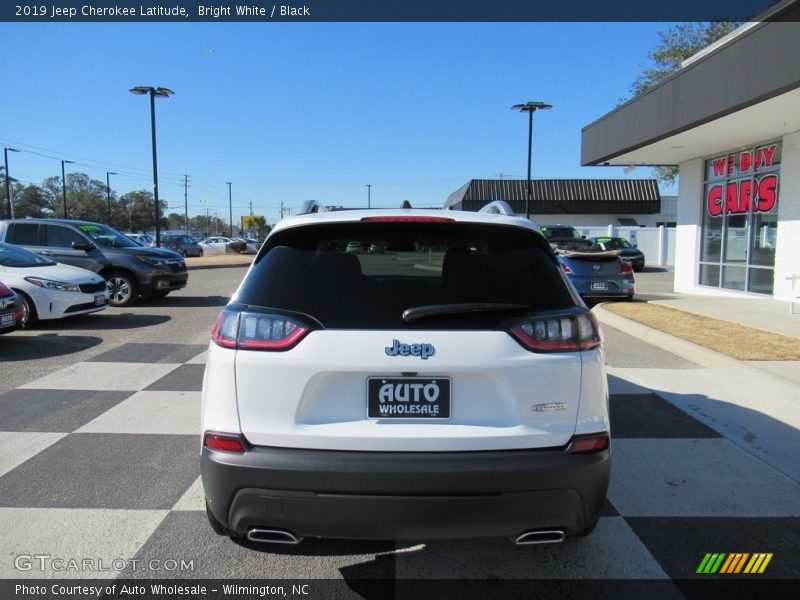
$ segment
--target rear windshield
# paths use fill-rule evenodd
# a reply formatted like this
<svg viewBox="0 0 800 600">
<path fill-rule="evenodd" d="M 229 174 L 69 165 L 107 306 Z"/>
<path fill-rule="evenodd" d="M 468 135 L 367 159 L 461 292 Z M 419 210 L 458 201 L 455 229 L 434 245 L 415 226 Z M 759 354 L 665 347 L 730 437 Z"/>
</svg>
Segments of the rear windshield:
<svg viewBox="0 0 800 600">
<path fill-rule="evenodd" d="M 308 315 L 326 328 L 369 329 L 459 329 L 492 328 L 520 313 L 573 307 L 576 302 L 566 285 L 548 244 L 538 234 L 520 228 L 501 225 L 392 223 L 339 223 L 307 226 L 284 230 L 271 237 L 257 258 L 237 297 L 239 303 Z M 423 306 L 447 306 L 482 303 L 515 305 L 466 315 L 455 310 L 409 321 L 402 318 L 405 310 Z"/>
</svg>

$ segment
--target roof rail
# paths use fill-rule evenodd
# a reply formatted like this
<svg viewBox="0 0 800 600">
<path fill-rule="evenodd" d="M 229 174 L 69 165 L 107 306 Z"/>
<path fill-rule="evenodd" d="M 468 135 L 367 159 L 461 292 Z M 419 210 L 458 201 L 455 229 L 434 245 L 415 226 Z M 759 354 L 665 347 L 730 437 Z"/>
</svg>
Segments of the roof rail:
<svg viewBox="0 0 800 600">
<path fill-rule="evenodd" d="M 305 214 L 309 214 L 321 212 L 328 212 L 328 209 L 317 200 L 305 200 L 296 214 L 300 215 Z"/>
<path fill-rule="evenodd" d="M 510 216 L 514 216 L 515 214 L 513 210 L 507 202 L 503 200 L 496 200 L 482 207 L 478 212 L 483 213 L 497 214 Z"/>
</svg>

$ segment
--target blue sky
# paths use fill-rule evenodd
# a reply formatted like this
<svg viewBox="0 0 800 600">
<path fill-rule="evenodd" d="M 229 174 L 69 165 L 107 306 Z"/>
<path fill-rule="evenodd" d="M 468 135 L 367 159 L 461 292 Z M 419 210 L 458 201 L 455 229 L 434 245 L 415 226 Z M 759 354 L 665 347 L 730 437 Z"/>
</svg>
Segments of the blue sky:
<svg viewBox="0 0 800 600">
<path fill-rule="evenodd" d="M 60 174 L 60 158 L 77 162 L 66 167 L 104 181 L 106 170 L 120 173 L 110 179 L 116 193 L 152 188 L 149 101 L 128 92 L 135 85 L 165 86 L 175 91 L 174 97 L 157 101 L 159 187 L 172 212 L 183 212 L 183 174 L 190 174 L 189 214 L 205 214 L 206 208 L 228 219 L 227 181 L 232 182 L 234 219 L 250 210 L 276 222 L 281 202 L 295 209 L 307 198 L 344 206 L 366 205 L 367 184 L 372 184 L 373 206 L 398 206 L 405 198 L 418 206 L 441 206 L 447 196 L 471 178 L 526 177 L 527 116 L 509 109 L 512 104 L 539 99 L 555 106 L 534 118 L 533 178 L 647 178 L 648 168 L 625 176 L 619 168 L 580 168 L 580 129 L 612 109 L 647 62 L 647 55 L 669 23 L 481 23 L 355 24 L 335 23 L 37 24 L 1 23 L 0 32 L 7 58 L 0 112 L 0 144 L 25 151 L 9 155 L 11 177 L 38 184 L 46 177 Z"/>
</svg>

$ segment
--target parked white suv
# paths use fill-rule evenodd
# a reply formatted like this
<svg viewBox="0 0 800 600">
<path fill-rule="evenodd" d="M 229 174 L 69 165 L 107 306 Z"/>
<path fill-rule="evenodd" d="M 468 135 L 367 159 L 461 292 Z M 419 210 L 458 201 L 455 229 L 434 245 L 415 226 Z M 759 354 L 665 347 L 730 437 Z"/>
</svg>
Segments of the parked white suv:
<svg viewBox="0 0 800 600">
<path fill-rule="evenodd" d="M 555 542 L 592 531 L 604 501 L 610 470 L 608 394 L 599 326 L 563 274 L 547 241 L 529 220 L 512 216 L 454 211 L 398 210 L 325 212 L 284 219 L 272 230 L 239 288 L 214 325 L 202 392 L 202 474 L 209 520 L 216 532 L 260 542 L 295 543 L 305 536 L 362 539 L 430 539 L 510 536 L 518 543 Z M 381 254 L 346 252 L 355 240 L 364 248 L 379 242 L 386 250 Z"/>
</svg>

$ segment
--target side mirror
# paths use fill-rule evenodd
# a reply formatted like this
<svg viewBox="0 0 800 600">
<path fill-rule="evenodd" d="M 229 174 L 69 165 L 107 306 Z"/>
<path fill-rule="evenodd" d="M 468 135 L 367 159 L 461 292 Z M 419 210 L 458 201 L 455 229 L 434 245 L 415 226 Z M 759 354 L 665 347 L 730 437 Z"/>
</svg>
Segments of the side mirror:
<svg viewBox="0 0 800 600">
<path fill-rule="evenodd" d="M 92 250 L 95 246 L 87 241 L 74 241 L 71 245 L 73 249 L 78 250 L 82 250 L 88 252 Z"/>
<path fill-rule="evenodd" d="M 582 239 L 587 239 L 587 236 L 586 235 L 582 235 L 581 238 Z"/>
</svg>

